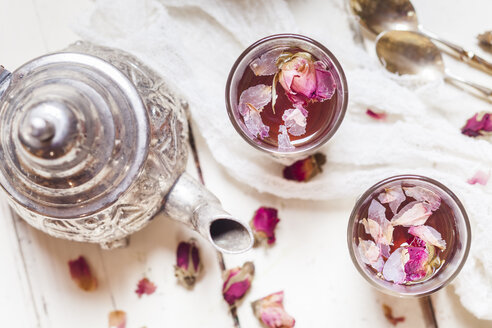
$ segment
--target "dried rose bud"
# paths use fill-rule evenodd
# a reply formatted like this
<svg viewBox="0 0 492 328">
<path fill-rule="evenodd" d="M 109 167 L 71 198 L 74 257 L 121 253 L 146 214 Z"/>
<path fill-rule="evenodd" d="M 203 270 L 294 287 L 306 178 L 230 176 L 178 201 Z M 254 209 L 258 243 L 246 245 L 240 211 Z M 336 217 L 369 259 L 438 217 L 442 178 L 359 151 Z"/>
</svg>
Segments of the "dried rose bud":
<svg viewBox="0 0 492 328">
<path fill-rule="evenodd" d="M 278 217 L 278 213 L 277 209 L 273 208 L 264 207 L 260 207 L 256 212 L 250 223 L 250 225 L 252 228 L 255 236 L 255 240 L 260 243 L 266 240 L 269 245 L 273 244 L 276 240 L 275 235 L 275 229 L 277 225 L 280 220 Z"/>
<path fill-rule="evenodd" d="M 180 242 L 177 249 L 177 265 L 175 265 L 175 274 L 178 279 L 178 281 L 188 288 L 192 288 L 195 284 L 197 276 L 199 275 L 202 269 L 202 264 L 200 260 L 200 255 L 194 239 L 192 239 L 188 242 Z"/>
<path fill-rule="evenodd" d="M 302 160 L 297 161 L 291 165 L 284 168 L 283 173 L 283 177 L 288 180 L 301 181 L 307 182 L 323 170 L 321 168 L 326 162 L 326 156 L 321 153 L 317 153 Z"/>
<path fill-rule="evenodd" d="M 387 320 L 394 326 L 401 322 L 403 322 L 405 321 L 405 317 L 394 317 L 392 313 L 392 308 L 389 306 L 385 304 L 382 305 L 382 306 L 384 314 Z"/>
<path fill-rule="evenodd" d="M 71 260 L 68 262 L 69 266 L 70 274 L 72 278 L 81 289 L 85 291 L 94 291 L 97 287 L 97 280 L 92 274 L 89 266 L 86 260 L 83 256 L 79 256 L 76 260 Z"/>
<path fill-rule="evenodd" d="M 492 47 L 492 31 L 487 31 L 483 33 L 478 35 L 477 38 L 480 42 L 480 44 L 490 47 Z"/>
<path fill-rule="evenodd" d="M 490 113 L 481 112 L 474 115 L 472 118 L 468 119 L 465 125 L 461 130 L 462 134 L 472 137 L 482 136 L 486 133 L 483 132 L 492 132 L 492 122 Z"/>
<path fill-rule="evenodd" d="M 370 117 L 376 120 L 385 120 L 387 116 L 388 115 L 384 112 L 377 112 L 372 110 L 368 108 L 366 111 L 366 114 Z"/>
<path fill-rule="evenodd" d="M 222 290 L 223 296 L 226 301 L 229 305 L 233 305 L 243 297 L 249 289 L 251 285 L 254 275 L 255 268 L 253 262 L 245 262 L 242 267 L 237 267 L 226 271 L 224 275 L 224 282 Z"/>
<path fill-rule="evenodd" d="M 135 291 L 139 298 L 140 297 L 144 294 L 150 295 L 154 293 L 157 288 L 158 287 L 147 278 L 142 278 L 138 283 L 137 288 Z"/>
<path fill-rule="evenodd" d="M 253 311 L 255 315 L 266 327 L 271 328 L 291 328 L 295 326 L 295 319 L 291 316 L 284 310 L 283 303 L 284 293 L 282 291 L 267 296 L 252 303 Z"/>
<path fill-rule="evenodd" d="M 108 327 L 111 328 L 126 328 L 126 314 L 124 311 L 116 310 L 111 312 L 110 312 L 108 317 L 109 321 L 109 323 Z"/>
</svg>

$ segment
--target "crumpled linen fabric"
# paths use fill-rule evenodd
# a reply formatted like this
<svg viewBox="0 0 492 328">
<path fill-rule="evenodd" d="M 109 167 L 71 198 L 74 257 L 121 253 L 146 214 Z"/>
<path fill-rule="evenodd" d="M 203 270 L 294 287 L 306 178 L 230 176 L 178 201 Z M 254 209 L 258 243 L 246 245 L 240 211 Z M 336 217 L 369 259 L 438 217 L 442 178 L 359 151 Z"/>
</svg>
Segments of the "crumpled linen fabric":
<svg viewBox="0 0 492 328">
<path fill-rule="evenodd" d="M 261 192 L 267 192 L 284 198 L 323 199 L 355 198 L 377 181 L 395 174 L 421 174 L 440 180 L 455 192 L 463 201 L 470 217 L 472 226 L 472 248 L 467 262 L 454 284 L 463 305 L 479 318 L 492 319 L 492 240 L 488 234 L 492 231 L 492 182 L 487 187 L 465 183 L 479 169 L 488 171 L 492 163 L 492 143 L 487 140 L 470 138 L 462 135 L 459 128 L 476 112 L 486 110 L 489 105 L 440 81 L 425 84 L 414 77 L 400 77 L 387 73 L 374 58 L 355 41 L 343 0 L 312 1 L 304 0 L 239 0 L 235 1 L 205 0 L 97 0 L 92 11 L 82 16 L 75 28 L 82 38 L 98 43 L 121 48 L 136 55 L 159 72 L 188 100 L 191 116 L 205 139 L 215 159 L 231 176 Z M 339 131 L 321 150 L 328 158 L 323 173 L 308 183 L 291 182 L 282 178 L 283 165 L 267 155 L 253 149 L 238 135 L 229 121 L 225 108 L 224 93 L 227 76 L 234 61 L 249 44 L 267 35 L 283 32 L 299 32 L 320 41 L 331 50 L 340 61 L 345 71 L 349 87 L 349 108 Z M 373 120 L 365 114 L 367 108 L 387 112 L 388 120 L 384 122 Z M 300 11 L 313 17 L 302 25 L 294 19 Z"/>
</svg>

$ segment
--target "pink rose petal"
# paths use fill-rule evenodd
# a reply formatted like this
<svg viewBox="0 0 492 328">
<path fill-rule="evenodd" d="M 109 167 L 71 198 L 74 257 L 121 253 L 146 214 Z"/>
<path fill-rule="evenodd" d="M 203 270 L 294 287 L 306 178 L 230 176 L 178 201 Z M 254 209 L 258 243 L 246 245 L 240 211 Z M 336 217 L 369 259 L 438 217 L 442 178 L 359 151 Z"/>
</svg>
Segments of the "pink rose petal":
<svg viewBox="0 0 492 328">
<path fill-rule="evenodd" d="M 406 278 L 405 266 L 409 259 L 408 252 L 404 248 L 400 247 L 391 254 L 384 265 L 383 270 L 383 276 L 385 280 L 393 282 L 397 284 L 401 284 L 405 282 Z"/>
<path fill-rule="evenodd" d="M 322 61 L 318 61 L 314 63 L 316 74 L 316 80 L 317 84 L 316 91 L 316 100 L 320 101 L 324 101 L 332 98 L 336 90 L 337 86 L 333 76 L 330 71 L 326 70 L 326 66 Z"/>
<path fill-rule="evenodd" d="M 77 284 L 79 288 L 85 291 L 94 291 L 97 287 L 97 280 L 92 274 L 89 265 L 86 260 L 84 256 L 80 256 L 75 260 L 70 260 L 68 263 L 71 277 L 76 284 Z"/>
<path fill-rule="evenodd" d="M 408 232 L 412 235 L 417 237 L 426 243 L 431 244 L 443 250 L 447 249 L 446 248 L 446 242 L 442 238 L 440 233 L 432 227 L 423 225 L 419 226 L 413 226 L 409 228 Z"/>
<path fill-rule="evenodd" d="M 362 220 L 361 222 L 365 227 L 366 233 L 370 234 L 378 245 L 381 244 L 388 245 L 392 244 L 393 234 L 394 229 L 389 220 L 387 220 L 385 215 L 386 209 L 380 203 L 373 199 L 369 207 L 368 212 L 368 220 L 366 221 Z"/>
<path fill-rule="evenodd" d="M 461 129 L 462 134 L 473 137 L 481 136 L 485 134 L 484 132 L 492 132 L 492 126 L 491 113 L 480 112 L 476 114 L 466 122 L 465 126 Z"/>
<path fill-rule="evenodd" d="M 253 86 L 243 91 L 240 97 L 238 106 L 240 114 L 243 115 L 250 111 L 250 107 L 246 105 L 249 104 L 255 108 L 260 111 L 271 101 L 271 97 L 272 90 L 271 86 L 269 86 L 262 84 L 258 84 L 260 85 Z"/>
<path fill-rule="evenodd" d="M 430 205 L 432 211 L 436 211 L 440 207 L 441 199 L 439 195 L 433 191 L 429 189 L 418 186 L 413 187 L 404 187 L 405 193 L 408 197 L 411 197 L 420 202 L 424 202 Z"/>
<path fill-rule="evenodd" d="M 395 214 L 396 214 L 401 203 L 405 201 L 406 198 L 401 187 L 402 186 L 392 186 L 394 187 L 386 188 L 387 189 L 378 196 L 379 201 L 383 204 L 388 204 L 394 215 Z"/>
<path fill-rule="evenodd" d="M 284 292 L 278 292 L 267 296 L 252 303 L 253 311 L 255 315 L 266 327 L 271 328 L 291 328 L 295 326 L 295 319 L 286 312 L 283 305 Z"/>
<path fill-rule="evenodd" d="M 256 76 L 266 76 L 275 74 L 278 71 L 277 60 L 280 55 L 286 48 L 277 48 L 272 50 L 268 51 L 257 58 L 250 63 L 250 67 Z"/>
<path fill-rule="evenodd" d="M 251 226 L 255 235 L 256 242 L 261 242 L 266 240 L 269 245 L 273 244 L 276 240 L 275 235 L 275 229 L 277 225 L 280 220 L 278 217 L 278 213 L 277 209 L 273 208 L 264 207 L 260 207 L 256 212 L 250 223 Z"/>
<path fill-rule="evenodd" d="M 421 225 L 425 224 L 427 220 L 432 213 L 430 205 L 422 202 L 415 201 L 408 204 L 404 207 L 392 218 L 391 223 L 394 226 L 398 226 L 400 225 L 406 227 Z"/>
<path fill-rule="evenodd" d="M 247 113 L 243 116 L 245 125 L 249 132 L 253 137 L 259 137 L 263 139 L 269 136 L 269 127 L 264 124 L 261 117 L 260 112 L 254 109 L 252 109 Z"/>
<path fill-rule="evenodd" d="M 196 281 L 197 277 L 200 273 L 202 269 L 202 265 L 200 259 L 199 250 L 194 239 L 192 239 L 188 242 L 180 242 L 177 249 L 177 263 L 175 266 L 175 274 L 181 284 L 188 288 L 192 288 Z"/>
<path fill-rule="evenodd" d="M 289 109 L 284 111 L 282 118 L 289 133 L 294 136 L 300 136 L 305 134 L 307 121 L 306 117 L 303 113 L 299 108 Z"/>
<path fill-rule="evenodd" d="M 111 312 L 110 312 L 108 316 L 108 327 L 111 328 L 126 328 L 126 314 L 124 311 L 116 310 Z"/>
<path fill-rule="evenodd" d="M 157 288 L 154 283 L 153 283 L 147 278 L 142 278 L 138 283 L 137 288 L 135 291 L 139 298 L 140 297 L 145 294 L 148 295 L 150 295 L 154 293 Z"/>
<path fill-rule="evenodd" d="M 254 264 L 251 262 L 246 262 L 243 266 L 231 269 L 225 272 L 224 277 L 224 282 L 222 290 L 223 296 L 226 301 L 229 305 L 232 305 L 243 298 L 246 293 L 249 289 L 251 285 L 254 274 Z"/>
<path fill-rule="evenodd" d="M 426 266 L 428 259 L 428 254 L 425 247 L 407 247 L 406 250 L 408 252 L 409 258 L 405 265 L 406 281 L 416 281 L 420 280 L 425 277 L 427 273 Z"/>
<path fill-rule="evenodd" d="M 478 171 L 477 171 L 473 177 L 467 180 L 467 184 L 468 183 L 472 185 L 479 183 L 477 184 L 485 185 L 487 184 L 490 177 L 490 173 L 486 173 L 480 170 Z"/>
<path fill-rule="evenodd" d="M 376 112 L 370 109 L 367 109 L 366 112 L 367 115 L 372 118 L 376 120 L 385 120 L 387 118 L 387 114 L 383 112 Z"/>
<path fill-rule="evenodd" d="M 363 240 L 359 238 L 358 250 L 362 261 L 367 264 L 373 267 L 376 271 L 380 272 L 383 268 L 384 262 L 383 258 L 381 257 L 381 253 L 379 248 L 373 241 L 367 240 Z"/>
<path fill-rule="evenodd" d="M 278 142 L 278 149 L 281 151 L 291 151 L 295 149 L 290 140 L 290 138 L 288 134 L 287 129 L 284 125 L 280 125 L 279 127 Z"/>
</svg>

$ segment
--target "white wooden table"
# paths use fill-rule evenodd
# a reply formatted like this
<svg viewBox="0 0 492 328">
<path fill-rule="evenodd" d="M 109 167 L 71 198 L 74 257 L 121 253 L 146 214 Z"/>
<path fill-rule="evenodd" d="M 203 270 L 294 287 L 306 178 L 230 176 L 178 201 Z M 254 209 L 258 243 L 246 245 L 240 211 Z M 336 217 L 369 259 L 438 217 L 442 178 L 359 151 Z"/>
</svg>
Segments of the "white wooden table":
<svg viewBox="0 0 492 328">
<path fill-rule="evenodd" d="M 145 229 L 132 236 L 130 248 L 104 252 L 97 246 L 55 239 L 32 228 L 12 214 L 1 196 L 0 202 L 0 274 L 2 285 L 0 295 L 0 327 L 84 328 L 107 327 L 107 315 L 111 310 L 120 309 L 128 313 L 128 327 L 232 327 L 232 321 L 221 295 L 222 282 L 215 251 L 200 239 L 205 271 L 192 292 L 177 285 L 174 273 L 176 243 L 194 234 L 181 225 L 161 217 Z M 278 207 L 281 220 L 277 230 L 277 244 L 270 249 L 259 248 L 240 256 L 225 257 L 228 268 L 249 259 L 255 262 L 257 270 L 252 289 L 238 310 L 242 327 L 260 327 L 249 306 L 251 301 L 275 291 L 284 290 L 286 294 L 285 307 L 297 320 L 297 327 L 390 327 L 383 315 L 381 303 L 392 305 L 395 316 L 405 315 L 406 321 L 397 327 L 426 327 L 418 300 L 393 298 L 381 294 L 370 287 L 356 271 L 351 262 L 345 244 L 347 220 L 354 200 L 349 199 L 344 202 L 285 201 L 241 185 L 227 175 L 213 159 L 203 140 L 195 133 L 201 167 L 206 185 L 219 196 L 225 207 L 234 215 L 249 219 L 255 209 L 262 205 Z M 31 58 L 62 48 L 78 38 L 69 28 L 78 13 L 92 6 L 91 0 L 0 0 L 0 63 L 12 70 Z M 487 29 L 492 7 L 490 0 L 459 1 L 443 0 L 413 0 L 421 19 L 427 28 L 481 53 L 474 39 L 476 33 Z M 451 286 L 432 296 L 436 320 L 440 327 L 492 327 L 492 322 L 478 320 L 462 307 Z M 89 293 L 81 291 L 70 278 L 67 261 L 80 255 L 86 256 L 99 282 L 99 290 Z M 156 293 L 139 299 L 134 292 L 137 282 L 145 275 L 158 286 Z M 488 78 L 454 63 L 459 70 L 484 81 Z M 196 176 L 197 170 L 191 157 L 187 170 Z M 300 12 L 299 23 L 309 24 Z"/>
</svg>

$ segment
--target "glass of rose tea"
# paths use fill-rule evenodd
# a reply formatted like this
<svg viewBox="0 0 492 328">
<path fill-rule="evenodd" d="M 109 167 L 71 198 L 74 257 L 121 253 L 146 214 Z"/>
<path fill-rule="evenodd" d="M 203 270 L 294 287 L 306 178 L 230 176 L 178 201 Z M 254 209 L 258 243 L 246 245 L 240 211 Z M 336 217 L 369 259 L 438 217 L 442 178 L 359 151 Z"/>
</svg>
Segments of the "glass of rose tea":
<svg viewBox="0 0 492 328">
<path fill-rule="evenodd" d="M 226 105 L 231 122 L 240 135 L 253 147 L 279 157 L 300 157 L 311 153 L 331 138 L 335 133 L 342 121 L 347 107 L 348 99 L 347 82 L 341 66 L 332 53 L 321 44 L 307 37 L 293 34 L 280 34 L 266 37 L 254 43 L 241 54 L 231 69 L 226 86 Z"/>
<path fill-rule="evenodd" d="M 388 178 L 369 188 L 358 200 L 350 217 L 348 229 L 348 245 L 352 260 L 363 277 L 379 290 L 389 294 L 401 296 L 421 296 L 428 295 L 445 286 L 459 273 L 465 262 L 470 248 L 471 234 L 469 220 L 462 204 L 452 191 L 439 182 L 423 176 L 402 175 Z"/>
</svg>

